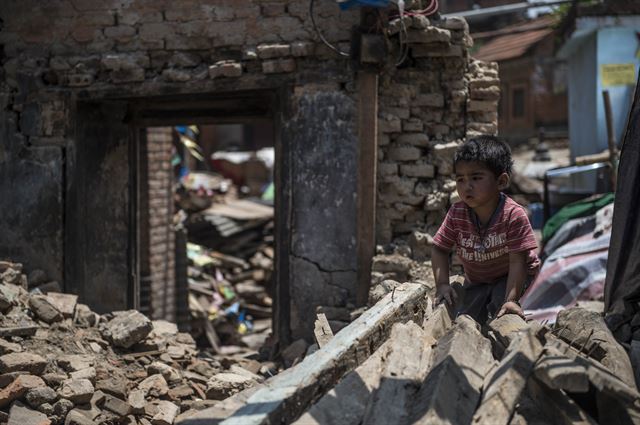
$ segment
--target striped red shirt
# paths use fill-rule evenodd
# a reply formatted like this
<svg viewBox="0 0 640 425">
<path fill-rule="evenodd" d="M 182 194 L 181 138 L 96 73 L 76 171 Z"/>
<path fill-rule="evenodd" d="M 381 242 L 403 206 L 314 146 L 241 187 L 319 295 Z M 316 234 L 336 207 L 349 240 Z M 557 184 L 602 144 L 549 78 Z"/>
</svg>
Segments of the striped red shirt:
<svg viewBox="0 0 640 425">
<path fill-rule="evenodd" d="M 528 251 L 527 265 L 529 274 L 536 274 L 540 266 L 540 261 L 536 253 L 537 243 L 525 210 L 509 197 L 505 195 L 505 203 L 486 232 L 482 242 L 471 213 L 471 209 L 461 201 L 451 206 L 433 241 L 436 246 L 447 251 L 451 251 L 455 245 L 457 254 L 463 266 L 467 280 L 473 283 L 489 283 L 508 275 L 509 265 L 509 252 L 513 253 Z"/>
</svg>

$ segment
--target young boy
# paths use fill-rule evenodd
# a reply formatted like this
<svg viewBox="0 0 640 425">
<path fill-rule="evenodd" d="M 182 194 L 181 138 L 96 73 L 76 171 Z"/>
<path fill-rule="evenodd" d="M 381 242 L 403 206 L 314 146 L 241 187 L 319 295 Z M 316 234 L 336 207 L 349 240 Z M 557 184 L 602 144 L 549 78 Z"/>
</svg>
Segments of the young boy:
<svg viewBox="0 0 640 425">
<path fill-rule="evenodd" d="M 538 271 L 540 262 L 535 252 L 537 245 L 529 220 L 523 208 L 501 191 L 508 187 L 513 162 L 509 146 L 493 136 L 481 136 L 469 140 L 457 149 L 454 158 L 454 168 L 457 192 L 462 200 L 451 206 L 433 241 L 432 262 L 437 287 L 436 304 L 444 301 L 451 307 L 456 306 L 457 298 L 455 290 L 449 285 L 449 253 L 454 247 L 465 271 L 464 296 L 456 309 L 456 314 L 468 314 L 480 323 L 507 313 L 517 314 L 525 318 L 518 301 L 526 285 Z"/>
</svg>

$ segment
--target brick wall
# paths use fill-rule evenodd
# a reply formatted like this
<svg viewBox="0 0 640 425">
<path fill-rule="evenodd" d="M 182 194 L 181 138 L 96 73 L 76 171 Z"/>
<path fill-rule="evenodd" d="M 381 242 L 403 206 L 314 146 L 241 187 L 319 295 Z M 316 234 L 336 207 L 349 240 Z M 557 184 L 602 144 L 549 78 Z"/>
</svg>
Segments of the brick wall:
<svg viewBox="0 0 640 425">
<path fill-rule="evenodd" d="M 148 271 L 148 275 L 141 274 L 141 283 L 147 288 L 141 288 L 142 292 L 147 295 L 146 300 L 141 296 L 141 307 L 148 309 L 149 316 L 153 318 L 164 318 L 175 322 L 176 316 L 175 244 L 175 235 L 172 224 L 173 218 L 173 177 L 170 163 L 172 150 L 172 127 L 151 127 L 146 129 L 146 145 L 147 167 L 146 173 L 147 191 L 140 194 L 141 198 L 147 198 L 148 209 L 141 209 L 143 216 L 143 224 L 146 218 L 148 231 L 147 246 L 141 249 L 148 250 L 148 256 L 141 258 L 144 269 Z"/>
<path fill-rule="evenodd" d="M 124 117 L 113 122 L 119 126 L 132 117 L 124 112 L 139 100 L 170 96 L 184 100 L 205 95 L 215 99 L 218 94 L 264 90 L 275 93 L 280 101 L 271 115 L 279 128 L 280 147 L 286 147 L 281 176 L 286 198 L 279 212 L 290 221 L 279 223 L 288 244 L 281 279 L 289 281 L 293 320 L 286 324 L 302 335 L 310 334 L 317 305 L 347 306 L 355 300 L 356 265 L 357 111 L 355 71 L 349 58 L 337 55 L 318 40 L 308 14 L 308 1 L 208 0 L 171 1 L 165 0 L 60 0 L 53 2 L 11 0 L 0 2 L 0 14 L 3 24 L 0 41 L 4 51 L 0 81 L 1 123 L 0 163 L 17 172 L 32 163 L 24 153 L 58 149 L 60 160 L 38 162 L 38 166 L 59 170 L 74 166 L 78 123 L 75 119 L 80 99 L 87 102 L 121 102 Z M 400 69 L 394 66 L 398 53 L 399 20 L 389 25 L 390 54 L 380 79 L 377 232 L 378 244 L 400 238 L 414 240 L 414 252 L 427 257 L 429 240 L 454 195 L 451 161 L 452 152 L 469 134 L 496 133 L 497 75 L 495 68 L 470 60 L 467 51 L 471 44 L 466 23 L 459 19 L 432 21 L 420 16 L 406 19 L 408 55 Z M 154 314 L 169 314 L 154 286 L 171 280 L 172 236 L 166 232 L 169 206 L 153 178 L 165 176 L 164 153 L 149 143 L 149 186 L 148 273 Z M 8 243 L 13 246 L 30 246 L 42 241 L 63 251 L 64 232 L 41 227 L 47 217 L 43 209 L 18 205 L 20 220 L 5 223 L 0 215 L 0 227 L 20 228 Z M 344 51 L 349 51 L 352 27 L 360 22 L 359 9 L 343 13 L 333 1 L 316 1 L 316 23 L 326 38 Z M 64 187 L 41 179 L 35 183 L 34 194 L 55 184 L 62 193 L 75 183 L 69 180 Z M 30 268 L 39 267 L 43 255 L 16 258 Z M 0 188 L 0 200 L 12 191 L 5 185 Z M 163 137 L 153 131 L 149 138 Z"/>
</svg>

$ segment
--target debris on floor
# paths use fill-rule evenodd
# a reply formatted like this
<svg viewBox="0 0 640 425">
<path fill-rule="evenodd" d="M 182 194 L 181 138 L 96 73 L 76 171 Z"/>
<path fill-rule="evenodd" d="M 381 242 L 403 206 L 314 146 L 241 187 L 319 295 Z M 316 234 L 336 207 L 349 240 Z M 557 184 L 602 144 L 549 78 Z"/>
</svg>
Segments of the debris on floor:
<svg viewBox="0 0 640 425">
<path fill-rule="evenodd" d="M 151 321 L 136 310 L 122 311 L 99 315 L 77 301 L 77 295 L 37 291 L 28 292 L 28 281 L 20 264 L 3 261 L 0 265 L 0 350 L 0 422 L 31 424 L 173 424 L 180 413 L 211 407 L 233 394 L 262 382 L 264 378 L 278 373 L 277 365 L 269 362 L 261 363 L 257 352 L 246 348 L 228 348 L 215 356 L 198 350 L 191 334 L 178 332 L 177 325 L 164 321 Z"/>
<path fill-rule="evenodd" d="M 206 418 L 217 418 L 214 423 L 226 418 L 224 424 L 296 423 L 300 425 L 323 424 L 476 424 L 587 423 L 591 424 L 636 423 L 640 420 L 640 400 L 627 351 L 616 342 L 600 314 L 576 307 L 563 311 L 553 327 L 533 320 L 526 322 L 516 315 L 505 315 L 482 327 L 465 315 L 452 321 L 445 307 L 439 306 L 432 310 L 426 285 L 411 283 L 399 285 L 359 318 L 323 344 L 322 348 L 304 359 L 301 363 L 266 381 L 264 386 L 235 395 L 227 410 L 206 409 L 191 416 L 183 415 L 180 425 L 194 425 Z"/>
</svg>

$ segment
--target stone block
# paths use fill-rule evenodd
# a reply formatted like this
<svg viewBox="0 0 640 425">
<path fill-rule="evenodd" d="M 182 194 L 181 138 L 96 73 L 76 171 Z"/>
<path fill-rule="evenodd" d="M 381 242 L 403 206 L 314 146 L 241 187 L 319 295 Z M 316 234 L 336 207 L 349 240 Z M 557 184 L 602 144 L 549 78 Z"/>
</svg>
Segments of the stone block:
<svg viewBox="0 0 640 425">
<path fill-rule="evenodd" d="M 285 14 L 285 3 L 281 2 L 272 2 L 268 3 L 264 3 L 260 5 L 261 13 L 263 16 L 270 17 L 280 16 Z"/>
<path fill-rule="evenodd" d="M 391 146 L 388 151 L 389 159 L 396 161 L 414 161 L 419 159 L 422 155 L 421 150 L 417 147 L 409 145 L 397 145 L 395 146 Z"/>
<path fill-rule="evenodd" d="M 104 31 L 105 36 L 119 41 L 128 41 L 132 39 L 136 35 L 136 31 L 134 27 L 126 25 L 119 25 L 117 26 L 113 26 L 105 28 Z"/>
<path fill-rule="evenodd" d="M 152 323 L 146 316 L 135 310 L 129 310 L 118 315 L 108 323 L 103 331 L 103 336 L 112 341 L 114 345 L 119 347 L 128 348 L 138 342 L 142 341 L 152 331 Z"/>
<path fill-rule="evenodd" d="M 0 407 L 4 407 L 12 403 L 13 401 L 21 398 L 30 390 L 38 388 L 48 388 L 45 383 L 40 377 L 31 375 L 20 375 L 15 378 L 11 384 L 0 390 Z"/>
<path fill-rule="evenodd" d="M 378 175 L 381 176 L 390 176 L 390 175 L 394 176 L 398 175 L 398 165 L 397 163 L 389 162 L 381 162 L 377 165 Z"/>
<path fill-rule="evenodd" d="M 247 377 L 232 373 L 219 373 L 210 378 L 207 383 L 206 394 L 208 399 L 218 400 L 222 400 L 249 387 L 254 385 L 255 381 Z"/>
<path fill-rule="evenodd" d="M 65 318 L 70 318 L 74 316 L 77 304 L 78 296 L 73 294 L 68 294 L 52 292 L 48 292 L 47 297 L 48 301 L 59 310 Z"/>
<path fill-rule="evenodd" d="M 47 364 L 46 359 L 36 354 L 25 352 L 19 353 L 11 353 L 0 356 L 0 373 L 5 373 L 19 371 L 23 371 L 38 375 L 42 374 Z"/>
<path fill-rule="evenodd" d="M 150 65 L 150 57 L 145 53 L 108 53 L 102 56 L 100 63 L 102 68 L 110 71 L 125 70 L 143 68 L 148 68 Z"/>
<path fill-rule="evenodd" d="M 163 78 L 168 81 L 173 82 L 184 82 L 189 81 L 192 77 L 190 72 L 186 70 L 180 69 L 165 69 L 162 73 Z"/>
<path fill-rule="evenodd" d="M 411 106 L 419 106 L 440 107 L 444 107 L 444 95 L 437 93 L 433 93 L 431 94 L 420 94 L 411 101 Z"/>
<path fill-rule="evenodd" d="M 177 416 L 180 411 L 180 408 L 172 402 L 163 400 L 154 403 L 154 413 L 151 419 L 152 425 L 173 425 Z"/>
<path fill-rule="evenodd" d="M 491 77 L 489 78 L 474 78 L 469 81 L 469 86 L 470 90 L 480 89 L 492 87 L 499 87 L 500 81 L 496 78 Z"/>
<path fill-rule="evenodd" d="M 296 63 L 294 59 L 280 59 L 276 60 L 267 60 L 262 62 L 262 69 L 263 73 L 267 74 L 282 73 L 286 73 L 295 71 L 296 67 Z"/>
<path fill-rule="evenodd" d="M 312 42 L 300 41 L 296 41 L 291 44 L 291 54 L 295 57 L 302 57 L 313 56 L 315 49 L 315 44 Z"/>
<path fill-rule="evenodd" d="M 95 362 L 95 358 L 90 355 L 76 354 L 78 355 L 66 355 L 60 356 L 57 360 L 58 365 L 68 372 L 72 372 L 82 370 L 87 368 L 93 366 Z"/>
<path fill-rule="evenodd" d="M 378 125 L 378 131 L 381 133 L 391 133 L 398 132 L 398 133 L 402 131 L 402 123 L 400 118 L 394 115 L 390 114 L 383 113 L 379 118 Z"/>
<path fill-rule="evenodd" d="M 153 397 L 158 397 L 166 395 L 169 390 L 168 384 L 162 374 L 156 374 L 150 376 L 142 381 L 137 388 L 142 391 L 148 396 Z"/>
<path fill-rule="evenodd" d="M 408 43 L 418 43 L 422 44 L 431 43 L 449 43 L 451 40 L 451 34 L 449 30 L 439 28 L 431 26 L 420 30 L 408 30 L 407 37 Z"/>
<path fill-rule="evenodd" d="M 87 379 L 66 379 L 58 390 L 59 397 L 65 398 L 76 404 L 81 404 L 88 403 L 91 399 L 94 393 L 94 385 Z"/>
<path fill-rule="evenodd" d="M 425 147 L 429 146 L 429 139 L 427 135 L 423 133 L 404 133 L 400 135 L 395 141 L 397 144 L 418 146 Z"/>
<path fill-rule="evenodd" d="M 221 77 L 227 77 L 231 78 L 236 77 L 240 77 L 242 74 L 242 66 L 239 62 L 231 61 L 219 61 L 209 67 L 209 77 L 213 79 Z"/>
<path fill-rule="evenodd" d="M 109 395 L 105 395 L 104 401 L 103 408 L 116 414 L 121 417 L 124 417 L 128 415 L 132 412 L 132 407 L 127 402 L 115 397 Z"/>
<path fill-rule="evenodd" d="M 195 53 L 187 52 L 176 52 L 168 61 L 169 66 L 178 67 L 188 68 L 192 68 L 198 66 L 202 61 L 201 56 Z"/>
<path fill-rule="evenodd" d="M 292 55 L 291 54 L 291 45 L 287 44 L 263 44 L 257 46 L 256 50 L 259 58 L 264 59 L 280 58 Z"/>
<path fill-rule="evenodd" d="M 40 380 L 42 384 L 38 383 L 37 387 L 28 389 L 25 395 L 25 399 L 30 406 L 34 408 L 37 408 L 43 404 L 48 403 L 52 405 L 55 403 L 58 398 L 57 392 L 51 388 L 45 385 L 44 381 Z"/>
<path fill-rule="evenodd" d="M 410 118 L 408 119 L 403 121 L 403 131 L 408 132 L 421 132 L 424 128 L 424 124 L 421 119 L 415 118 Z"/>
<path fill-rule="evenodd" d="M 208 37 L 196 36 L 187 36 L 175 35 L 166 39 L 166 48 L 170 50 L 207 50 L 214 46 L 212 42 Z"/>
<path fill-rule="evenodd" d="M 497 101 L 474 100 L 472 99 L 468 101 L 467 110 L 469 112 L 492 112 L 497 111 L 498 103 Z"/>
<path fill-rule="evenodd" d="M 410 177 L 425 178 L 433 178 L 435 175 L 435 169 L 434 165 L 422 162 L 414 164 L 400 164 L 400 174 L 404 176 Z"/>
<path fill-rule="evenodd" d="M 10 410 L 7 425 L 50 425 L 51 422 L 46 415 L 37 411 L 30 409 L 22 404 L 20 403 L 14 403 Z"/>
<path fill-rule="evenodd" d="M 29 306 L 31 310 L 36 316 L 38 319 L 43 321 L 47 323 L 51 323 L 59 321 L 63 319 L 62 313 L 50 302 L 47 296 L 41 295 L 32 295 L 29 299 Z"/>
<path fill-rule="evenodd" d="M 93 383 L 95 383 L 96 379 L 96 369 L 93 367 L 86 367 L 88 368 L 78 370 L 70 373 L 70 378 L 73 379 L 86 379 L 92 382 Z"/>
<path fill-rule="evenodd" d="M 138 35 L 142 41 L 161 41 L 163 40 L 172 34 L 175 34 L 176 30 L 175 24 L 167 22 L 149 22 L 141 25 L 138 29 Z"/>
</svg>

